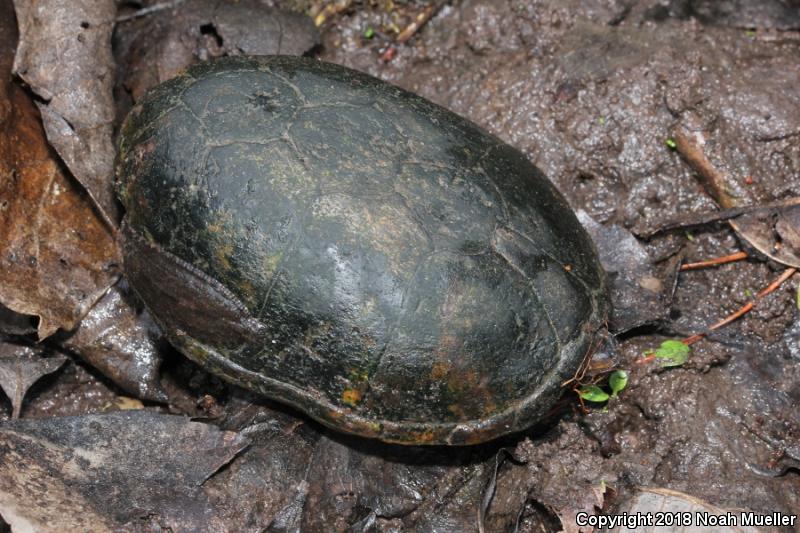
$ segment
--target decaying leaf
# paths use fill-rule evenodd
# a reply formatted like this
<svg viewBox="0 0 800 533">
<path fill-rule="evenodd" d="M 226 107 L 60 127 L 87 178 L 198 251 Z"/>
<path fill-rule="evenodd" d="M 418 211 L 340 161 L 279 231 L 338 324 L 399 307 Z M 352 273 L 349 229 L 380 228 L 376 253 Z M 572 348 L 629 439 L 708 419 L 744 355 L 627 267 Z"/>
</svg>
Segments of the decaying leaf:
<svg viewBox="0 0 800 533">
<path fill-rule="evenodd" d="M 13 0 L 21 35 L 14 63 L 14 73 L 21 77 L 43 101 L 37 103 L 41 112 L 47 137 L 76 179 L 86 188 L 111 227 L 118 223 L 120 210 L 113 189 L 113 163 L 115 152 L 112 142 L 113 124 L 115 110 L 112 93 L 114 80 L 114 65 L 111 49 L 111 37 L 116 10 L 114 0 L 86 0 L 67 2 L 60 0 Z"/>
<path fill-rule="evenodd" d="M 778 262 L 791 267 L 800 268 L 800 205 L 791 205 L 784 208 L 777 208 L 771 213 L 753 213 L 745 214 L 730 221 L 731 226 L 736 230 L 739 235 L 760 252 Z"/>
<path fill-rule="evenodd" d="M 789 267 L 800 268 L 800 206 L 797 198 L 790 198 L 775 205 L 773 209 L 759 209 L 744 213 L 728 221 L 730 225 L 740 237 L 760 252 L 770 258 Z M 699 124 L 699 119 L 690 113 L 673 131 L 677 149 L 697 174 L 706 190 L 723 209 L 729 209 L 746 205 L 748 196 L 739 184 L 731 177 L 730 164 L 712 140 Z"/>
<path fill-rule="evenodd" d="M 63 342 L 63 346 L 75 352 L 124 390 L 142 399 L 165 402 L 167 397 L 159 382 L 159 369 L 162 359 L 159 347 L 163 342 L 161 332 L 150 319 L 146 311 L 138 312 L 132 301 L 130 290 L 122 280 L 109 290 L 92 308 L 84 318 L 75 332 Z"/>
<path fill-rule="evenodd" d="M 51 357 L 44 358 L 38 350 L 25 346 L 2 342 L 0 346 L 0 387 L 12 402 L 12 418 L 19 418 L 24 397 L 30 387 L 42 377 L 59 369 L 68 360 L 65 356 L 58 354 Z"/>
<path fill-rule="evenodd" d="M 267 418 L 243 431 L 252 444 L 244 451 L 222 472 L 205 483 L 215 508 L 231 532 L 249 529 L 256 531 L 300 531 L 309 488 L 308 478 L 309 464 L 319 435 L 290 415 L 274 412 Z M 242 499 L 238 503 L 231 499 Z M 254 504 L 245 502 L 259 502 Z"/>
<path fill-rule="evenodd" d="M 247 439 L 233 432 L 221 431 L 214 426 L 191 421 L 187 418 L 139 410 L 86 416 L 40 419 L 24 419 L 0 425 L 0 513 L 13 529 L 48 532 L 75 531 L 165 530 L 180 531 L 226 531 L 228 526 L 217 519 L 202 484 L 238 454 L 247 444 Z"/>
<path fill-rule="evenodd" d="M 775 224 L 775 229 L 781 240 L 782 245 L 789 248 L 791 252 L 800 257 L 800 204 L 792 208 L 786 209 L 779 213 L 778 218 Z"/>
<path fill-rule="evenodd" d="M 144 17 L 120 23 L 115 38 L 118 62 L 126 67 L 123 83 L 135 101 L 149 88 L 174 76 L 194 62 L 224 55 L 263 55 L 278 54 L 299 55 L 307 51 L 319 42 L 318 32 L 309 18 L 295 13 L 268 8 L 256 0 L 186 0 L 170 10 L 160 11 Z"/>
<path fill-rule="evenodd" d="M 500 468 L 507 460 L 512 463 L 521 466 L 525 462 L 514 456 L 513 451 L 506 448 L 501 448 L 497 452 L 494 458 L 494 468 L 489 468 L 478 513 L 478 527 L 479 533 L 484 533 L 487 531 L 486 526 L 486 519 L 497 490 L 497 485 L 498 475 Z M 526 494 L 517 494 L 523 498 L 511 506 L 515 508 L 523 508 L 528 495 Z"/>
<path fill-rule="evenodd" d="M 623 511 L 634 517 L 643 517 L 661 515 L 670 517 L 673 522 L 674 530 L 694 531 L 700 533 L 758 533 L 761 529 L 743 524 L 741 520 L 742 510 L 724 509 L 685 493 L 665 488 L 645 487 L 639 490 L 630 500 L 623 505 Z M 645 533 L 654 533 L 665 528 L 649 524 L 636 525 L 635 530 Z M 711 518 L 722 519 L 722 523 L 705 526 L 698 520 L 698 515 L 703 515 Z M 736 524 L 725 523 L 729 514 L 737 518 Z M 612 531 L 624 531 L 623 526 Z"/>
<path fill-rule="evenodd" d="M 486 479 L 497 467 L 496 446 L 450 449 L 391 445 L 335 433 L 283 411 L 234 395 L 225 407 L 229 414 L 221 418 L 227 428 L 237 428 L 251 439 L 251 445 L 222 472 L 204 485 L 214 495 L 215 507 L 223 514 L 231 532 L 249 528 L 259 531 L 472 531 L 477 528 L 480 507 L 486 493 Z M 503 475 L 512 468 L 505 466 L 497 476 L 497 494 L 492 500 L 486 515 L 487 532 L 511 530 L 525 500 L 525 493 L 516 492 L 509 499 Z M 228 499 L 232 496 L 256 504 L 231 506 Z"/>
<path fill-rule="evenodd" d="M 118 251 L 109 229 L 98 216 L 86 194 L 63 171 L 47 143 L 38 112 L 29 97 L 11 78 L 11 53 L 16 37 L 13 11 L 7 2 L 3 2 L 0 15 L 0 39 L 5 41 L 0 52 L 0 302 L 16 313 L 39 316 L 38 332 L 41 339 L 47 337 L 59 329 L 72 330 L 81 318 L 118 278 L 117 266 L 120 262 Z M 49 40 L 46 47 L 53 51 L 62 49 Z M 68 71 L 59 65 L 51 68 L 52 72 Z"/>
<path fill-rule="evenodd" d="M 612 304 L 612 314 L 610 327 L 616 332 L 623 332 L 644 324 L 653 323 L 665 318 L 667 311 L 663 301 L 665 288 L 644 246 L 624 227 L 617 225 L 600 225 L 584 211 L 580 210 L 576 213 L 581 223 L 590 235 L 597 246 L 601 263 L 608 274 Z"/>
</svg>

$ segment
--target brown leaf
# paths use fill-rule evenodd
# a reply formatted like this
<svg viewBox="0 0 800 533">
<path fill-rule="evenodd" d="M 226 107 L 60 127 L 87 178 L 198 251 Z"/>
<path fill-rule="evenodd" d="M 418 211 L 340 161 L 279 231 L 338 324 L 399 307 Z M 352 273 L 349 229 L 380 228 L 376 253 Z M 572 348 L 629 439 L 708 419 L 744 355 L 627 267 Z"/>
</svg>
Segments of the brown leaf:
<svg viewBox="0 0 800 533">
<path fill-rule="evenodd" d="M 24 397 L 30 387 L 42 377 L 59 369 L 67 359 L 64 355 L 57 355 L 47 358 L 42 357 L 39 352 L 29 347 L 3 342 L 0 346 L 0 387 L 12 402 L 12 418 L 19 418 Z"/>
<path fill-rule="evenodd" d="M 578 210 L 577 214 L 581 223 L 590 235 L 597 247 L 601 263 L 608 274 L 613 311 L 610 325 L 614 332 L 627 331 L 643 324 L 654 323 L 664 318 L 667 312 L 662 300 L 664 296 L 664 285 L 660 280 L 645 247 L 624 227 L 614 224 L 600 225 L 584 210 Z"/>
<path fill-rule="evenodd" d="M 757 533 L 762 530 L 741 523 L 741 513 L 748 511 L 722 508 L 688 494 L 666 488 L 656 487 L 646 487 L 640 489 L 629 501 L 623 504 L 624 511 L 631 517 L 644 517 L 660 515 L 671 516 L 676 522 L 673 531 L 695 531 L 699 533 Z M 636 524 L 635 528 L 628 526 L 629 531 L 634 529 L 642 533 L 655 533 L 666 528 L 648 524 Z M 710 526 L 704 526 L 697 520 L 699 514 L 723 519 L 718 525 Z M 737 520 L 737 525 L 731 524 L 726 524 L 724 520 L 731 513 Z M 682 524 L 678 522 L 688 516 L 688 521 Z M 621 532 L 623 527 L 618 527 Z"/>
<path fill-rule="evenodd" d="M 746 205 L 748 195 L 732 177 L 731 162 L 727 160 L 721 150 L 698 124 L 698 118 L 690 113 L 683 117 L 683 122 L 677 125 L 672 133 L 678 151 L 696 172 L 706 190 L 723 209 L 729 209 Z M 800 268 L 800 250 L 798 246 L 800 238 L 800 230 L 796 229 L 800 219 L 796 197 L 783 201 L 784 206 L 777 206 L 771 211 L 757 210 L 746 212 L 734 219 L 728 220 L 730 225 L 740 237 L 763 254 L 772 259 L 787 266 Z"/>
<path fill-rule="evenodd" d="M 139 410 L 87 416 L 20 420 L 0 425 L 0 512 L 13 530 L 59 531 L 143 531 L 156 530 L 189 531 L 225 531 L 225 524 L 215 519 L 203 487 L 204 482 L 239 453 L 247 444 L 247 440 L 236 433 L 221 431 L 214 426 L 193 422 L 187 418 Z"/>
<path fill-rule="evenodd" d="M 224 55 L 264 55 L 277 54 L 300 55 L 313 47 L 319 40 L 316 29 L 309 18 L 296 13 L 267 8 L 262 3 L 255 0 L 225 1 L 219 0 L 186 0 L 171 10 L 160 11 L 141 18 L 120 23 L 115 40 L 118 62 L 126 66 L 124 84 L 136 101 L 150 87 L 173 77 L 194 62 Z"/>
<path fill-rule="evenodd" d="M 753 247 L 768 257 L 780 263 L 791 267 L 800 268 L 800 205 L 788 205 L 784 207 L 776 207 L 773 211 L 748 213 L 744 214 L 729 222 L 736 232 Z"/>
<path fill-rule="evenodd" d="M 60 328 L 72 330 L 81 318 L 118 278 L 117 266 L 120 262 L 117 247 L 109 230 L 96 213 L 89 198 L 62 170 L 47 144 L 38 113 L 29 96 L 10 79 L 10 57 L 0 55 L 0 160 L 0 302 L 15 312 L 40 317 L 38 328 L 39 338 L 45 338 Z M 11 51 L 15 37 L 14 16 L 10 6 L 5 0 L 0 7 L 0 39 L 5 40 L 1 50 Z M 47 45 L 54 50 L 60 48 L 51 42 Z"/>
<path fill-rule="evenodd" d="M 112 141 L 114 110 L 112 91 L 114 79 L 114 65 L 111 50 L 111 37 L 116 8 L 113 0 L 85 0 L 66 2 L 59 0 L 14 0 L 20 31 L 20 39 L 14 64 L 14 72 L 21 77 L 44 102 L 37 103 L 41 111 L 48 139 L 76 178 L 89 192 L 109 225 L 115 227 L 121 214 L 113 190 L 113 163 L 115 152 Z"/>
<path fill-rule="evenodd" d="M 159 370 L 162 360 L 159 345 L 164 342 L 160 331 L 150 319 L 146 311 L 139 313 L 134 306 L 127 284 L 120 282 L 109 290 L 92 308 L 84 318 L 75 332 L 62 343 L 64 347 L 75 352 L 124 390 L 146 400 L 165 402 L 167 397 L 159 382 Z"/>
<path fill-rule="evenodd" d="M 251 445 L 222 472 L 204 485 L 214 497 L 215 507 L 233 532 L 249 528 L 260 531 L 475 531 L 487 475 L 496 468 L 495 447 L 491 445 L 469 448 L 439 448 L 399 446 L 338 434 L 283 412 L 265 408 L 235 395 L 223 408 L 234 411 L 224 427 L 245 427 L 240 432 L 252 439 Z M 508 500 L 503 493 L 493 500 L 487 523 L 492 525 L 487 531 L 510 531 L 525 498 Z M 237 507 L 230 504 L 231 497 L 261 502 L 258 507 Z"/>
<path fill-rule="evenodd" d="M 775 225 L 776 232 L 778 233 L 784 246 L 790 248 L 793 253 L 800 256 L 800 205 L 793 208 L 787 209 L 781 212 Z"/>
</svg>

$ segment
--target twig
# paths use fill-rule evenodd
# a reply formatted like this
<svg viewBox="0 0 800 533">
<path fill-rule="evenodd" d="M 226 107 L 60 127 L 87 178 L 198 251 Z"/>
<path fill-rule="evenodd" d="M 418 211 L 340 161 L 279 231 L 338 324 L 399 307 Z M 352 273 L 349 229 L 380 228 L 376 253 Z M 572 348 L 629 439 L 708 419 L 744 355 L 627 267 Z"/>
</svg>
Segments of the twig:
<svg viewBox="0 0 800 533">
<path fill-rule="evenodd" d="M 398 35 L 396 41 L 400 43 L 405 43 L 415 35 L 433 16 L 438 10 L 442 8 L 446 1 L 439 0 L 423 8 L 420 13 L 417 14 L 412 22 L 403 30 Z"/>
<path fill-rule="evenodd" d="M 315 26 L 320 27 L 331 17 L 350 8 L 353 0 L 336 0 L 336 1 L 329 3 L 320 9 L 318 13 L 314 16 L 314 22 Z"/>
<path fill-rule="evenodd" d="M 647 239 L 657 234 L 676 229 L 727 221 L 745 214 L 752 214 L 773 213 L 779 210 L 800 205 L 800 197 L 794 197 L 785 200 L 752 206 L 745 206 L 735 207 L 714 212 L 683 215 L 666 221 L 656 228 L 642 232 L 637 232 L 637 236 Z"/>
<path fill-rule="evenodd" d="M 171 1 L 153 5 L 139 10 L 128 15 L 124 15 L 116 18 L 114 22 L 118 23 L 124 22 L 145 16 L 155 12 L 176 7 L 185 1 L 183 0 L 173 0 Z"/>
<path fill-rule="evenodd" d="M 713 325 L 705 332 L 693 335 L 681 341 L 688 346 L 702 339 L 710 332 L 720 328 L 734 321 L 752 310 L 757 302 L 764 297 L 773 292 L 796 273 L 798 269 L 794 267 L 788 268 L 777 278 L 769 285 L 758 293 L 753 301 L 749 302 L 733 313 Z"/>
<path fill-rule="evenodd" d="M 747 252 L 741 251 L 732 254 L 708 260 L 692 263 L 681 264 L 680 271 L 684 271 L 704 268 L 728 263 L 746 259 L 748 256 Z"/>
<path fill-rule="evenodd" d="M 673 136 L 677 150 L 702 179 L 706 188 L 720 206 L 725 209 L 736 207 L 738 202 L 730 193 L 728 189 L 728 181 L 723 173 L 716 168 L 708 158 L 704 150 L 705 138 L 701 131 L 691 131 L 685 127 L 679 127 L 674 131 Z"/>
</svg>

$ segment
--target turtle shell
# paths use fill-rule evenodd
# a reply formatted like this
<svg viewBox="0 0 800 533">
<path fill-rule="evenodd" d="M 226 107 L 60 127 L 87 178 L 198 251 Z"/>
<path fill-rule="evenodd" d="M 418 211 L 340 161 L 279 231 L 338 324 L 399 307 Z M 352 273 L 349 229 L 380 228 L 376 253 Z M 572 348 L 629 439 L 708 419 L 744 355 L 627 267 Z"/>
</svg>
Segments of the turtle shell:
<svg viewBox="0 0 800 533">
<path fill-rule="evenodd" d="M 404 444 L 473 444 L 528 427 L 544 415 L 581 364 L 608 313 L 604 275 L 590 239 L 559 192 L 524 155 L 471 122 L 414 94 L 350 69 L 305 58 L 273 56 L 225 58 L 192 66 L 183 74 L 153 89 L 133 108 L 123 127 L 117 168 L 119 195 L 127 211 L 123 229 L 125 269 L 131 284 L 175 346 L 199 364 L 234 383 L 293 406 L 337 430 Z"/>
</svg>

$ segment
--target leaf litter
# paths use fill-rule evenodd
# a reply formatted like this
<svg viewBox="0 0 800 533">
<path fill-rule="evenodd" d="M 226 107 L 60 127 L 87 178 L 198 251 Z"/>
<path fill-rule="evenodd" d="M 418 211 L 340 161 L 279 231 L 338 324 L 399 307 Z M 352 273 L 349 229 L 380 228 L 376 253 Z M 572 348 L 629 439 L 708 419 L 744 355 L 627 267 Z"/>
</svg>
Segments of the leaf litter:
<svg viewBox="0 0 800 533">
<path fill-rule="evenodd" d="M 38 110 L 29 96 L 11 77 L 11 64 L 16 36 L 13 9 L 6 0 L 0 20 L 0 39 L 4 40 L 0 55 L 0 237 L 0 302 L 16 313 L 38 317 L 38 334 L 40 339 L 48 337 L 59 329 L 72 330 L 97 301 L 119 277 L 120 256 L 110 230 L 97 213 L 90 199 L 78 184 L 73 181 L 47 143 Z M 113 151 L 102 156 L 113 157 Z M 52 49 L 52 40 L 46 45 Z"/>
<path fill-rule="evenodd" d="M 68 360 L 65 356 L 58 354 L 46 358 L 41 356 L 42 350 L 26 346 L 4 342 L 0 344 L 0 388 L 10 400 L 12 405 L 12 420 L 20 417 L 25 395 L 32 385 L 44 376 L 57 371 Z"/>
<path fill-rule="evenodd" d="M 109 227 L 115 228 L 120 218 L 120 208 L 113 190 L 113 163 L 115 152 L 112 139 L 115 107 L 113 98 L 114 64 L 110 44 L 116 10 L 115 0 L 82 0 L 78 2 L 65 2 L 58 0 L 14 0 L 20 36 L 13 67 L 14 73 L 24 80 L 39 98 L 37 102 L 48 139 L 75 178 L 86 188 Z"/>
</svg>

